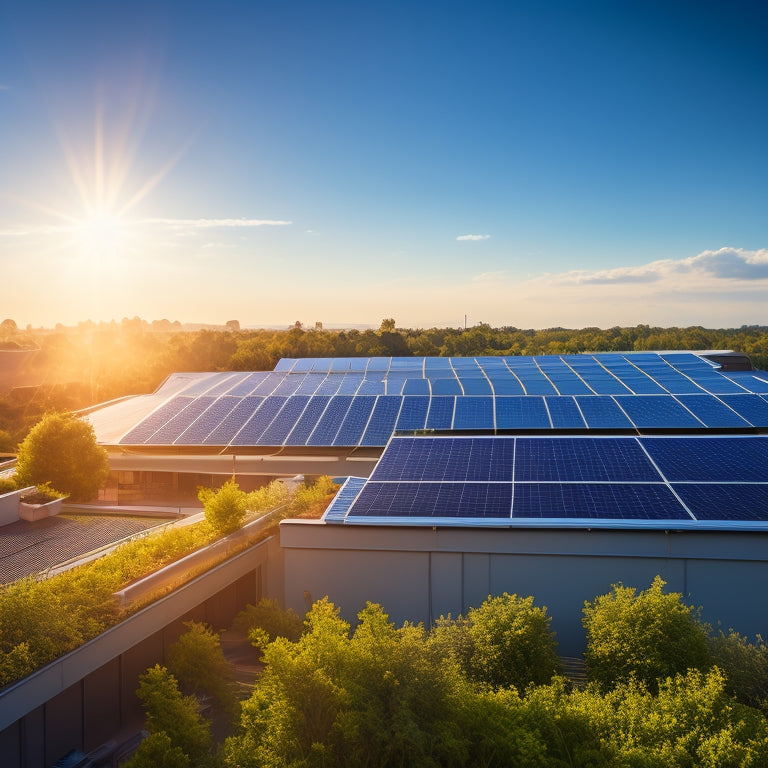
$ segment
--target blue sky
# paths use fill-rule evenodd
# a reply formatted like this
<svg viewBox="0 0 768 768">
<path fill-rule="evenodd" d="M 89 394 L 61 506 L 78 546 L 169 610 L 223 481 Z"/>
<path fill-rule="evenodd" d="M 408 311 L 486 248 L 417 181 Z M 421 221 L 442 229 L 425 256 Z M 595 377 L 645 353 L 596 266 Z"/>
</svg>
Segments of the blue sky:
<svg viewBox="0 0 768 768">
<path fill-rule="evenodd" d="M 406 327 L 452 326 L 477 322 L 524 327 L 652 324 L 726 326 L 768 322 L 768 6 L 762 2 L 446 2 L 81 2 L 0 2 L 0 314 L 33 326 L 134 316 L 206 322 L 376 324 L 387 315 Z"/>
</svg>

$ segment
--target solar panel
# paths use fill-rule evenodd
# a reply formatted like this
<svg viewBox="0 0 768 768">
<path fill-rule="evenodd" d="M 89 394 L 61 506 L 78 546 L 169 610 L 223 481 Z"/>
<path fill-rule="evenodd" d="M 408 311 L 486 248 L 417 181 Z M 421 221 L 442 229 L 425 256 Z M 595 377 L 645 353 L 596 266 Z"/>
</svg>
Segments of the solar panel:
<svg viewBox="0 0 768 768">
<path fill-rule="evenodd" d="M 253 394 L 257 395 L 266 396 L 273 394 L 275 389 L 284 381 L 284 374 L 270 373 L 253 389 Z"/>
<path fill-rule="evenodd" d="M 468 396 L 475 395 L 483 395 L 492 393 L 491 386 L 488 380 L 483 376 L 464 376 L 460 375 L 459 378 L 464 394 Z"/>
<path fill-rule="evenodd" d="M 333 442 L 334 446 L 354 446 L 358 444 L 368 422 L 376 400 L 374 396 L 358 396 L 353 399 L 336 436 Z"/>
<path fill-rule="evenodd" d="M 181 396 L 171 399 L 144 419 L 140 423 L 121 438 L 120 443 L 132 445 L 142 444 L 167 422 L 190 404 L 195 399 Z"/>
<path fill-rule="evenodd" d="M 348 477 L 343 484 L 332 500 L 323 516 L 323 520 L 328 523 L 343 522 L 348 512 L 350 507 L 366 483 L 366 478 Z"/>
<path fill-rule="evenodd" d="M 525 397 L 500 397 L 496 398 L 496 423 L 497 429 L 550 429 L 551 425 L 548 413 L 542 397 L 529 396 Z"/>
<path fill-rule="evenodd" d="M 352 396 L 336 396 L 332 397 L 321 418 L 305 444 L 315 446 L 332 445 L 337 434 L 353 400 Z"/>
<path fill-rule="evenodd" d="M 430 402 L 430 397 L 426 396 L 406 396 L 404 399 L 395 429 L 398 430 L 419 430 L 425 428 Z"/>
<path fill-rule="evenodd" d="M 690 517 L 669 488 L 662 484 L 622 484 L 556 483 L 522 484 L 516 483 L 514 489 L 513 519 L 521 518 L 588 519 L 602 520 L 607 519 L 623 520 L 632 519 L 661 520 L 690 520 Z"/>
<path fill-rule="evenodd" d="M 358 395 L 385 395 L 385 383 L 383 379 L 369 378 L 365 378 L 358 389 Z"/>
<path fill-rule="evenodd" d="M 575 481 L 662 482 L 662 479 L 634 438 L 521 438 L 517 439 L 514 478 L 516 482 Z"/>
<path fill-rule="evenodd" d="M 242 397 L 249 396 L 264 379 L 268 374 L 264 372 L 250 373 L 246 378 L 231 388 L 228 392 L 228 395 Z"/>
<path fill-rule="evenodd" d="M 174 441 L 176 445 L 196 445 L 202 443 L 209 434 L 227 417 L 240 401 L 238 397 L 224 396 L 218 398 Z"/>
<path fill-rule="evenodd" d="M 146 440 L 146 444 L 161 445 L 170 445 L 214 402 L 215 398 L 202 396 L 192 400 L 188 405 L 175 416 L 170 419 Z"/>
<path fill-rule="evenodd" d="M 668 482 L 715 482 L 720 481 L 743 482 L 768 482 L 768 437 L 739 437 L 673 438 L 643 438 L 642 443 Z"/>
<path fill-rule="evenodd" d="M 403 399 L 401 396 L 378 397 L 369 422 L 359 445 L 372 446 L 384 446 L 393 433 Z"/>
<path fill-rule="evenodd" d="M 498 395 L 523 395 L 524 391 L 522 385 L 518 379 L 509 371 L 504 372 L 495 370 L 489 373 L 489 378 L 495 394 Z"/>
<path fill-rule="evenodd" d="M 724 403 L 714 396 L 706 394 L 699 395 L 680 395 L 676 398 L 708 427 L 719 428 L 737 427 L 741 428 L 750 426 L 750 424 Z"/>
<path fill-rule="evenodd" d="M 426 483 L 382 483 L 369 481 L 352 504 L 348 517 L 438 517 L 442 518 L 459 517 L 494 518 L 509 517 L 512 494 L 512 484 L 452 483 L 448 484 Z"/>
<path fill-rule="evenodd" d="M 432 397 L 426 425 L 426 429 L 445 430 L 449 430 L 452 426 L 455 403 L 456 397 Z"/>
<path fill-rule="evenodd" d="M 615 399 L 631 420 L 639 429 L 650 428 L 700 428 L 704 425 L 680 403 L 674 398 L 668 395 L 635 395 L 633 396 L 616 396 Z"/>
<path fill-rule="evenodd" d="M 431 390 L 433 395 L 461 395 L 463 391 L 458 380 L 454 378 L 436 378 L 430 379 L 431 385 Z"/>
<path fill-rule="evenodd" d="M 492 397 L 476 397 L 466 396 L 457 398 L 453 426 L 453 430 L 481 430 L 494 429 L 494 402 Z"/>
<path fill-rule="evenodd" d="M 402 393 L 406 395 L 430 395 L 430 384 L 428 380 L 422 378 L 418 379 L 414 378 L 407 378 L 405 382 Z"/>
<path fill-rule="evenodd" d="M 698 520 L 751 521 L 768 522 L 768 485 L 736 484 L 721 485 L 711 484 L 704 485 L 682 484 L 673 486 L 681 498 Z"/>
<path fill-rule="evenodd" d="M 310 400 L 309 396 L 301 395 L 297 395 L 288 398 L 288 400 L 261 436 L 259 441 L 261 445 L 268 445 L 277 446 L 282 445 L 289 433 L 300 417 Z"/>
<path fill-rule="evenodd" d="M 575 398 L 581 412 L 587 424 L 590 429 L 600 429 L 635 428 L 632 423 L 611 397 L 607 396 L 576 396 Z"/>
<path fill-rule="evenodd" d="M 338 390 L 338 394 L 345 394 L 352 395 L 356 394 L 363 380 L 363 374 L 359 372 L 353 372 L 345 374 Z"/>
<path fill-rule="evenodd" d="M 733 409 L 754 426 L 759 427 L 768 427 L 768 402 L 758 395 L 752 394 L 743 394 L 739 395 L 723 395 L 718 398 Z"/>
<path fill-rule="evenodd" d="M 221 422 L 202 442 L 206 445 L 228 445 L 264 400 L 261 396 L 248 396 L 243 398 Z"/>
<path fill-rule="evenodd" d="M 321 417 L 330 400 L 328 396 L 313 396 L 310 400 L 298 421 L 295 424 L 283 444 L 293 446 L 304 445 Z"/>
<path fill-rule="evenodd" d="M 230 443 L 233 445 L 254 445 L 259 444 L 259 440 L 262 434 L 270 424 L 276 415 L 286 402 L 287 398 L 279 396 L 268 396 L 263 402 L 250 419 Z"/>
<path fill-rule="evenodd" d="M 586 424 L 573 397 L 567 396 L 548 396 L 544 398 L 552 423 L 553 429 L 582 429 L 586 428 Z"/>
<path fill-rule="evenodd" d="M 483 481 L 492 482 L 512 480 L 514 442 L 513 438 L 419 438 L 395 437 L 391 441 L 372 474 L 372 479 L 378 481 Z"/>
<path fill-rule="evenodd" d="M 315 391 L 315 394 L 320 395 L 330 395 L 328 396 L 336 395 L 343 381 L 343 376 L 336 374 L 329 374 L 320 384 Z"/>
</svg>

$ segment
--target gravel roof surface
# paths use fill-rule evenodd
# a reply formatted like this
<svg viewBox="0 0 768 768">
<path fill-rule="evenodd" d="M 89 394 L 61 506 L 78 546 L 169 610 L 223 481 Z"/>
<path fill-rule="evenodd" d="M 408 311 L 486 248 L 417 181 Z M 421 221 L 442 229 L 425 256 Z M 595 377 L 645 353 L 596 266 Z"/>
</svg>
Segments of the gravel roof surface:
<svg viewBox="0 0 768 768">
<path fill-rule="evenodd" d="M 169 522 L 168 518 L 122 517 L 111 515 L 82 515 L 62 514 L 30 523 L 22 520 L 0 527 L 0 585 L 40 572 L 73 558 L 160 524 Z"/>
</svg>

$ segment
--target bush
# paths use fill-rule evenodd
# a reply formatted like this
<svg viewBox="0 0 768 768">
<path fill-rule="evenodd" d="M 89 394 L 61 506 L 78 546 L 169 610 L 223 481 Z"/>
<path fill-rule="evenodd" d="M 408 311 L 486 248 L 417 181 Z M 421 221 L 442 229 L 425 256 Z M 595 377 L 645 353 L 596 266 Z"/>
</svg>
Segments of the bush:
<svg viewBox="0 0 768 768">
<path fill-rule="evenodd" d="M 205 517 L 208 522 L 217 533 L 225 534 L 233 531 L 241 527 L 245 518 L 248 508 L 248 494 L 240 490 L 239 485 L 233 480 L 229 480 L 217 490 L 206 488 L 199 489 L 198 497 L 203 504 Z"/>
<path fill-rule="evenodd" d="M 29 433 L 19 447 L 16 473 L 19 487 L 48 483 L 76 501 L 87 501 L 94 497 L 106 480 L 108 472 L 107 452 L 97 444 L 94 432 L 90 425 L 71 414 L 50 413 L 46 415 Z"/>
<path fill-rule="evenodd" d="M 0 495 L 12 492 L 18 489 L 18 487 L 13 477 L 0 477 Z"/>
<path fill-rule="evenodd" d="M 250 636 L 256 647 L 263 648 L 266 642 L 272 642 L 278 637 L 283 637 L 293 642 L 297 641 L 301 636 L 303 629 L 303 620 L 291 609 L 283 610 L 275 600 L 264 598 L 255 606 L 249 605 L 236 616 L 233 625 L 234 630 Z M 253 630 L 262 630 L 255 634 Z"/>
<path fill-rule="evenodd" d="M 725 673 L 727 681 L 726 689 L 742 703 L 762 709 L 768 715 L 768 644 L 758 635 L 754 643 L 750 643 L 747 638 L 732 630 L 727 634 L 721 633 L 710 641 L 711 661 Z"/>
<path fill-rule="evenodd" d="M 498 688 L 514 687 L 523 692 L 530 684 L 546 684 L 561 670 L 554 635 L 549 628 L 550 620 L 545 609 L 534 606 L 532 597 L 525 598 L 505 593 L 501 596 L 489 597 L 479 608 L 470 608 L 465 618 L 461 616 L 456 620 L 440 617 L 435 628 L 433 642 L 447 650 L 471 678 Z"/>
<path fill-rule="evenodd" d="M 693 607 L 683 604 L 680 593 L 663 593 L 664 581 L 657 575 L 650 587 L 637 594 L 635 588 L 614 585 L 611 593 L 596 597 L 592 603 L 585 603 L 583 611 L 583 625 L 587 634 L 587 647 L 585 656 L 588 678 L 605 690 L 633 679 L 643 683 L 652 691 L 657 691 L 659 681 L 691 669 L 705 669 L 709 667 L 708 636 L 707 628 L 699 621 Z"/>
</svg>

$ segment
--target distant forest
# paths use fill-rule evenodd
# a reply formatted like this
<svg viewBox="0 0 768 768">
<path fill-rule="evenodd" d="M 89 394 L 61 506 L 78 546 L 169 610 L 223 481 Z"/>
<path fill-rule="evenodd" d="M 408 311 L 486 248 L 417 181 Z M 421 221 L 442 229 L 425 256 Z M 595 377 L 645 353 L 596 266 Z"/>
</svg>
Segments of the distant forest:
<svg viewBox="0 0 768 768">
<path fill-rule="evenodd" d="M 339 330 L 307 329 L 297 323 L 289 329 L 238 330 L 234 320 L 221 330 L 180 331 L 178 322 L 147 323 L 139 318 L 125 319 L 120 323 L 81 323 L 76 327 L 51 330 L 19 329 L 11 319 L 0 323 L 0 451 L 11 452 L 43 413 L 52 410 L 77 410 L 124 395 L 151 393 L 170 373 L 185 371 L 245 371 L 272 370 L 280 358 L 320 357 L 537 355 L 624 351 L 731 349 L 749 355 L 756 369 L 768 369 L 768 326 L 745 326 L 735 329 L 707 329 L 699 326 L 663 328 L 647 326 L 573 329 L 555 328 L 539 330 L 510 327 L 494 328 L 485 324 L 464 328 L 407 329 L 397 327 L 394 318 L 384 319 L 378 330 Z M 18 374 L 15 381 L 11 363 L 18 358 Z"/>
</svg>

